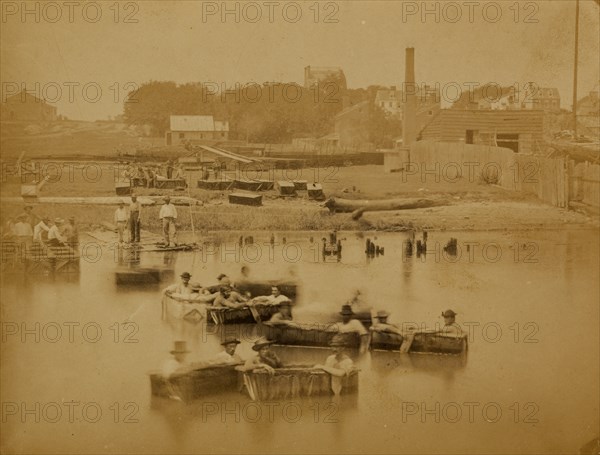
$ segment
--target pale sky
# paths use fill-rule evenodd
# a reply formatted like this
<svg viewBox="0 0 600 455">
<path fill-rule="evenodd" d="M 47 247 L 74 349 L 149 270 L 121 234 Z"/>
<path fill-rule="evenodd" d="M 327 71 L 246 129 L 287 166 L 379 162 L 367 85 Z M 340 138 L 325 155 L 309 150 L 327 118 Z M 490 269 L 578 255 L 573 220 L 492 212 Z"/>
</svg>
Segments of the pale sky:
<svg viewBox="0 0 600 455">
<path fill-rule="evenodd" d="M 563 107 L 570 108 L 572 100 L 575 2 L 571 0 L 520 1 L 515 9 L 515 1 L 443 2 L 361 1 L 319 2 L 319 19 L 315 21 L 315 2 L 272 2 L 273 22 L 269 21 L 269 2 L 227 2 L 227 8 L 239 10 L 239 23 L 233 13 L 221 19 L 222 2 L 180 1 L 160 1 L 120 2 L 119 20 L 115 22 L 115 1 L 99 2 L 102 15 L 96 23 L 91 23 L 97 11 L 89 7 L 84 17 L 81 3 L 73 7 L 72 23 L 69 19 L 69 7 L 60 2 L 62 16 L 54 22 L 58 10 L 39 6 L 39 23 L 33 13 L 22 17 L 21 2 L 2 2 L 1 61 L 2 100 L 24 82 L 34 95 L 38 82 L 40 95 L 44 86 L 48 97 L 56 96 L 56 84 L 62 88 L 62 95 L 56 104 L 60 113 L 74 119 L 102 119 L 122 113 L 122 100 L 128 83 L 140 84 L 150 80 L 171 80 L 177 83 L 211 81 L 230 86 L 235 83 L 275 81 L 302 83 L 304 65 L 343 67 L 350 89 L 376 84 L 401 86 L 404 78 L 404 49 L 415 46 L 417 81 L 431 84 L 455 82 L 466 88 L 465 82 L 496 83 L 503 85 L 532 81 L 541 86 L 558 87 Z M 579 90 L 580 98 L 597 85 L 600 78 L 599 6 L 591 0 L 581 0 Z M 422 3 L 433 9 L 439 4 L 439 18 L 432 14 L 421 17 Z M 69 99 L 69 83 L 76 83 L 73 103 Z M 94 83 L 103 90 L 98 102 L 91 102 L 96 96 Z M 217 8 L 217 14 L 203 16 L 203 8 Z M 294 24 L 295 4 L 303 15 Z M 124 23 L 125 16 L 131 13 L 137 23 Z M 251 24 L 258 6 L 263 16 Z M 494 5 L 499 7 L 502 16 L 492 24 L 497 11 Z M 86 102 L 81 88 L 89 82 Z M 338 23 L 325 23 L 327 14 Z M 419 8 L 416 14 L 408 15 L 412 7 Z M 42 2 L 29 2 L 31 10 Z M 462 17 L 452 22 L 459 10 Z"/>
</svg>

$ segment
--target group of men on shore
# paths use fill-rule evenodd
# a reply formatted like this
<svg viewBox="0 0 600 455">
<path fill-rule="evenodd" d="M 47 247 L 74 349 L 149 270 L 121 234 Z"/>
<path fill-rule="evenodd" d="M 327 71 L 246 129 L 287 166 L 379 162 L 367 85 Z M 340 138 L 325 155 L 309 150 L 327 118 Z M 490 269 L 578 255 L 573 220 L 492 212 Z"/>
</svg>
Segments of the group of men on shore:
<svg viewBox="0 0 600 455">
<path fill-rule="evenodd" d="M 74 216 L 69 217 L 67 221 L 59 217 L 53 218 L 46 216 L 39 217 L 33 211 L 33 207 L 29 205 L 24 207 L 24 211 L 13 219 L 8 219 L 2 239 L 12 239 L 27 244 L 35 242 L 54 247 L 68 246 L 72 247 L 77 245 L 79 241 L 79 235 Z"/>
<path fill-rule="evenodd" d="M 181 163 L 177 164 L 172 160 L 168 160 L 164 166 L 157 165 L 155 166 L 146 165 L 142 166 L 136 166 L 128 163 L 128 169 L 124 172 L 124 177 L 134 180 L 140 181 L 142 185 L 148 188 L 152 188 L 156 187 L 156 182 L 162 179 L 172 180 L 184 179 L 184 171 Z"/>
<path fill-rule="evenodd" d="M 142 204 L 135 195 L 131 195 L 131 201 L 128 205 L 125 200 L 121 200 L 118 207 L 114 213 L 114 222 L 118 236 L 119 243 L 124 243 L 124 234 L 129 228 L 129 243 L 139 243 L 141 239 Z M 164 204 L 160 207 L 159 215 L 162 225 L 164 240 L 165 247 L 172 247 L 177 246 L 177 232 L 176 228 L 177 212 L 175 205 L 171 203 L 171 198 L 168 196 L 164 198 Z"/>
</svg>

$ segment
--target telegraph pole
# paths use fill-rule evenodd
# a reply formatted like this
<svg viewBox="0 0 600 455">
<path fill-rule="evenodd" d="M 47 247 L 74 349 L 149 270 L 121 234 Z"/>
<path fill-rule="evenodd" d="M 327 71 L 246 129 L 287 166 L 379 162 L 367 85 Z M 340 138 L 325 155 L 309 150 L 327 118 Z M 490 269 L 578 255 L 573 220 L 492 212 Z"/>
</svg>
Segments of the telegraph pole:
<svg viewBox="0 0 600 455">
<path fill-rule="evenodd" d="M 578 64 L 578 48 L 579 26 L 579 0 L 576 0 L 576 6 L 575 29 L 575 41 L 574 64 L 574 72 L 573 95 L 573 109 L 574 131 L 574 136 L 577 141 L 577 100 Z"/>
</svg>

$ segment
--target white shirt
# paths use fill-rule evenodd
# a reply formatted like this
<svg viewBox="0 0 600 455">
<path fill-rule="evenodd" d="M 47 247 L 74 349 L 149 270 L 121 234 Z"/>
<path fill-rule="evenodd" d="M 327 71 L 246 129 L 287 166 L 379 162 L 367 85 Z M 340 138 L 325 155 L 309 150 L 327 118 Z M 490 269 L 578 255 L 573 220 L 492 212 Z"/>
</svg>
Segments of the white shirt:
<svg viewBox="0 0 600 455">
<path fill-rule="evenodd" d="M 42 241 L 42 233 L 43 231 L 47 232 L 51 229 L 42 221 L 40 221 L 35 227 L 33 233 L 33 240 L 36 241 Z"/>
<path fill-rule="evenodd" d="M 115 210 L 114 219 L 115 223 L 122 222 L 127 222 L 129 217 L 128 214 L 127 210 L 124 206 L 123 208 L 119 208 Z"/>
<path fill-rule="evenodd" d="M 354 365 L 352 359 L 346 356 L 341 360 L 336 359 L 336 354 L 328 356 L 325 362 L 325 366 L 344 370 L 347 374 L 353 369 Z"/>
<path fill-rule="evenodd" d="M 31 237 L 33 234 L 33 232 L 30 224 L 26 222 L 18 221 L 20 222 L 15 223 L 13 227 L 13 229 L 14 235 L 22 237 Z"/>
<path fill-rule="evenodd" d="M 279 294 L 277 297 L 270 295 L 266 297 L 267 302 L 271 304 L 279 304 L 285 302 L 290 302 L 291 300 L 283 294 Z"/>
<path fill-rule="evenodd" d="M 351 319 L 347 324 L 341 323 L 337 324 L 340 333 L 350 333 L 355 332 L 361 335 L 365 335 L 368 333 L 365 328 L 361 322 L 355 319 Z"/>
<path fill-rule="evenodd" d="M 242 359 L 236 354 L 232 355 L 229 354 L 225 351 L 223 351 L 219 353 L 212 359 L 211 363 L 224 364 L 231 364 L 242 363 Z"/>
<path fill-rule="evenodd" d="M 175 358 L 172 358 L 165 361 L 162 367 L 162 372 L 163 376 L 168 378 L 179 370 L 186 366 L 184 365 L 186 364 L 178 362 Z"/>
<path fill-rule="evenodd" d="M 61 242 L 66 242 L 66 240 L 60 233 L 59 229 L 57 225 L 54 225 L 49 229 L 48 234 L 48 240 L 56 239 Z"/>
<path fill-rule="evenodd" d="M 187 287 L 183 283 L 179 283 L 169 286 L 166 290 L 169 292 L 175 294 L 179 294 L 184 297 L 188 297 L 192 296 L 193 290 L 192 286 L 188 283 Z"/>
<path fill-rule="evenodd" d="M 170 203 L 168 204 L 164 204 L 161 208 L 159 214 L 159 218 L 162 219 L 166 217 L 171 217 L 177 219 L 177 211 L 174 205 Z"/>
</svg>

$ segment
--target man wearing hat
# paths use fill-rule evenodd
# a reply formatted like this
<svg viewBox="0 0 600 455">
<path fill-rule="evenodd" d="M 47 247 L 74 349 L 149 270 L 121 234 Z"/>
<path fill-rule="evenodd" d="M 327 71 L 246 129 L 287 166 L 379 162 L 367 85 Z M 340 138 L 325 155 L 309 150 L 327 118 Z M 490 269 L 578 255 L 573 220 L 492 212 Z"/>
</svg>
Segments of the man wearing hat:
<svg viewBox="0 0 600 455">
<path fill-rule="evenodd" d="M 36 216 L 33 212 L 33 206 L 27 204 L 24 208 L 24 212 L 20 215 L 25 216 L 25 220 L 24 221 L 30 225 L 32 229 L 39 221 L 39 217 Z"/>
<path fill-rule="evenodd" d="M 184 272 L 180 275 L 181 281 L 178 283 L 168 286 L 165 291 L 165 294 L 183 298 L 187 298 L 194 297 L 194 295 L 198 290 L 197 286 L 190 285 L 191 274 L 188 272 Z"/>
<path fill-rule="evenodd" d="M 261 337 L 254 342 L 252 349 L 257 352 L 257 355 L 247 360 L 244 366 L 244 370 L 249 371 L 247 370 L 263 369 L 272 374 L 275 368 L 282 368 L 283 364 L 276 354 L 270 350 L 270 346 L 275 343 L 263 337 Z"/>
<path fill-rule="evenodd" d="M 239 364 L 243 363 L 242 359 L 235 353 L 237 346 L 241 343 L 238 339 L 229 337 L 225 339 L 221 344 L 224 348 L 224 350 L 217 354 L 211 361 L 211 363 L 220 364 Z"/>
<path fill-rule="evenodd" d="M 174 349 L 169 352 L 173 356 L 165 361 L 162 368 L 162 374 L 165 378 L 169 378 L 175 374 L 184 373 L 189 370 L 189 365 L 186 360 L 187 354 L 191 351 L 187 350 L 186 341 L 175 341 L 174 345 Z"/>
<path fill-rule="evenodd" d="M 319 364 L 314 366 L 315 369 L 323 370 L 332 375 L 332 389 L 335 395 L 339 394 L 342 387 L 341 378 L 349 374 L 354 370 L 354 364 L 352 360 L 345 352 L 345 347 L 343 337 L 335 334 L 330 343 L 330 347 L 333 349 L 333 354 L 327 357 L 324 365 Z"/>
<path fill-rule="evenodd" d="M 449 309 L 441 314 L 444 319 L 445 326 L 440 330 L 444 335 L 455 336 L 462 336 L 463 332 L 460 326 L 455 322 L 455 318 L 457 314 L 453 310 Z"/>
<path fill-rule="evenodd" d="M 169 195 L 165 199 L 165 203 L 161 208 L 159 213 L 159 217 L 162 221 L 163 227 L 163 233 L 165 242 L 165 246 L 177 246 L 177 236 L 175 223 L 177 218 L 177 211 L 175 207 L 171 202 Z"/>
<path fill-rule="evenodd" d="M 366 352 L 369 342 L 369 334 L 361 322 L 353 318 L 355 315 L 350 305 L 343 305 L 340 314 L 342 317 L 342 323 L 337 323 L 338 330 L 340 334 L 349 333 L 357 333 L 360 337 L 360 353 Z"/>
<path fill-rule="evenodd" d="M 128 221 L 129 217 L 127 210 L 125 206 L 125 202 L 121 200 L 119 203 L 119 207 L 115 210 L 114 217 L 114 222 L 116 226 L 119 237 L 119 243 L 124 243 L 123 234 L 127 226 Z"/>
<path fill-rule="evenodd" d="M 72 215 L 68 220 L 68 222 L 64 226 L 62 232 L 63 237 L 65 238 L 68 245 L 73 246 L 78 245 L 79 241 L 78 234 L 78 230 L 75 221 L 75 219 Z"/>
<path fill-rule="evenodd" d="M 56 218 L 53 225 L 50 228 L 48 232 L 48 246 L 62 246 L 66 243 L 66 239 L 61 235 L 60 229 L 65 221 L 60 218 Z"/>
<path fill-rule="evenodd" d="M 141 218 L 142 208 L 141 202 L 137 201 L 137 196 L 133 195 L 131 197 L 131 202 L 129 206 L 129 215 L 130 237 L 130 241 L 134 243 L 140 243 Z"/>
<path fill-rule="evenodd" d="M 387 322 L 388 316 L 389 318 L 390 313 L 384 310 L 382 310 L 377 312 L 376 316 L 377 322 L 374 323 L 370 328 L 371 331 L 375 331 L 384 333 L 401 334 L 400 330 L 397 325 L 393 324 Z"/>
</svg>

